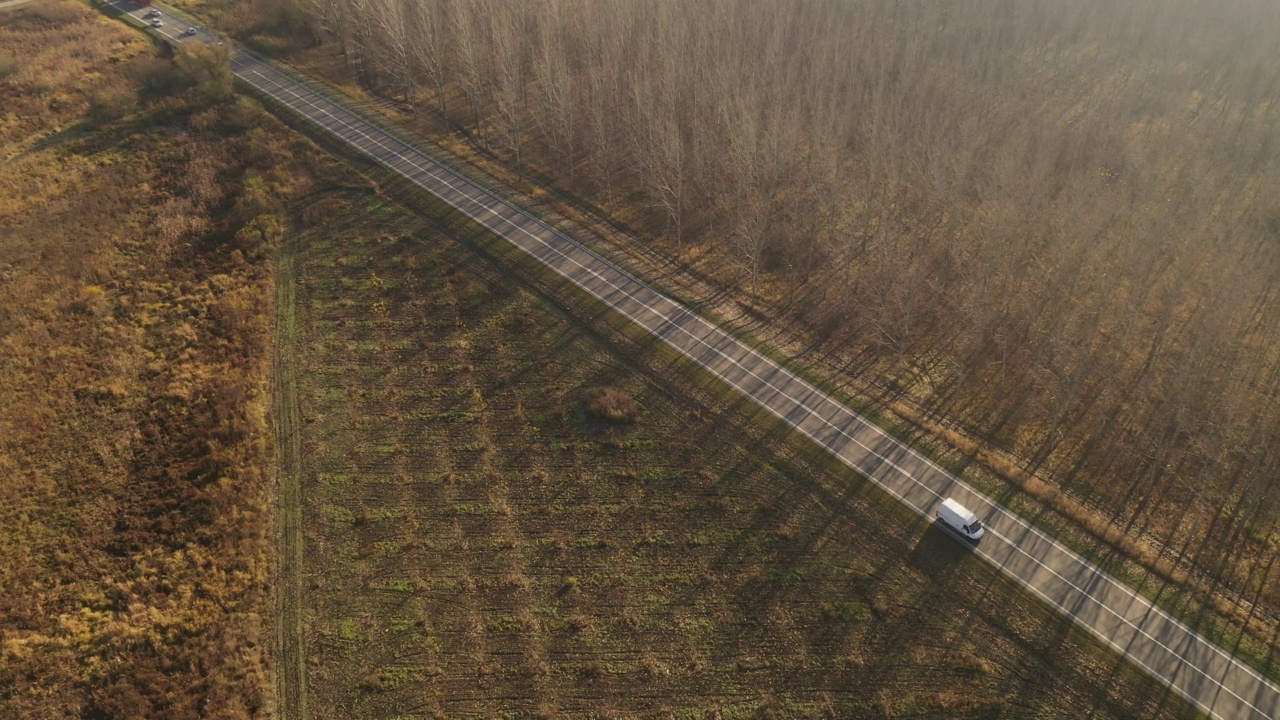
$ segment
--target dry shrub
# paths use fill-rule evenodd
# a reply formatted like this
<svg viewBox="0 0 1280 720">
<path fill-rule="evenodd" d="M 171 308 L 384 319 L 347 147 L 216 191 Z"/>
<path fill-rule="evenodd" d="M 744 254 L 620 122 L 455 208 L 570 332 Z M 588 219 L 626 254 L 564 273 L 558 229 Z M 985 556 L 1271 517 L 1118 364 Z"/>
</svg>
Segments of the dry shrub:
<svg viewBox="0 0 1280 720">
<path fill-rule="evenodd" d="M 206 153 L 196 152 L 193 148 L 188 154 L 182 175 L 177 179 L 180 186 L 184 189 L 191 200 L 200 205 L 207 206 L 220 202 L 227 191 L 217 176 L 220 171 L 219 161 Z"/>
<path fill-rule="evenodd" d="M 642 668 L 644 673 L 651 678 L 664 678 L 671 676 L 671 671 L 669 667 L 652 654 L 647 653 L 642 662 Z"/>
<path fill-rule="evenodd" d="M 611 422 L 633 424 L 639 419 L 640 407 L 636 401 L 620 389 L 609 386 L 590 388 L 586 393 L 585 412 L 590 416 L 597 419 Z"/>
<path fill-rule="evenodd" d="M 206 133 L 217 128 L 220 120 L 221 111 L 219 107 L 211 107 L 191 115 L 188 120 L 189 127 L 193 130 L 202 133 Z"/>
<path fill-rule="evenodd" d="M 129 79 L 137 86 L 144 97 L 153 100 L 178 93 L 189 87 L 190 81 L 172 62 L 164 58 L 151 56 L 136 58 L 128 67 Z"/>
<path fill-rule="evenodd" d="M 168 252 L 173 245 L 190 237 L 208 232 L 210 221 L 204 213 L 187 198 L 174 197 L 167 200 L 158 209 L 152 225 L 162 245 L 156 248 L 159 252 Z"/>
<path fill-rule="evenodd" d="M 241 96 L 232 103 L 228 103 L 220 108 L 221 123 L 224 130 L 234 133 L 245 132 L 261 126 L 265 120 L 265 115 L 260 105 L 252 99 Z"/>
<path fill-rule="evenodd" d="M 233 97 L 234 76 L 231 72 L 229 50 L 224 46 L 211 47 L 198 44 L 182 44 L 175 55 L 175 64 L 185 76 L 188 86 L 192 88 L 195 102 L 199 105 L 207 105 L 223 103 Z"/>
<path fill-rule="evenodd" d="M 103 82 L 90 91 L 88 117 L 97 125 L 102 125 L 116 121 L 125 117 L 134 111 L 137 107 L 137 96 L 135 91 L 122 82 Z"/>
</svg>

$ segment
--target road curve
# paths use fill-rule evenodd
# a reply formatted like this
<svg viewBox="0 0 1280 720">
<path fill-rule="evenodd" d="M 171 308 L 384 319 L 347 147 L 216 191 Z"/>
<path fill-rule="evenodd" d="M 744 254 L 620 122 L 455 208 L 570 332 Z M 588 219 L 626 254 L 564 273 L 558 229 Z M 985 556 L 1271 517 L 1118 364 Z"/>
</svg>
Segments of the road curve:
<svg viewBox="0 0 1280 720">
<path fill-rule="evenodd" d="M 434 195 L 617 311 L 773 414 L 925 517 L 931 517 L 944 497 L 954 497 L 978 514 L 988 531 L 976 553 L 993 564 L 1212 717 L 1228 720 L 1280 720 L 1280 690 L 1272 683 L 1105 572 L 967 485 L 818 389 L 677 302 L 510 203 L 443 166 L 387 130 L 308 87 L 297 75 L 283 70 L 249 50 L 233 47 L 232 67 L 237 76 L 262 95 Z"/>
</svg>

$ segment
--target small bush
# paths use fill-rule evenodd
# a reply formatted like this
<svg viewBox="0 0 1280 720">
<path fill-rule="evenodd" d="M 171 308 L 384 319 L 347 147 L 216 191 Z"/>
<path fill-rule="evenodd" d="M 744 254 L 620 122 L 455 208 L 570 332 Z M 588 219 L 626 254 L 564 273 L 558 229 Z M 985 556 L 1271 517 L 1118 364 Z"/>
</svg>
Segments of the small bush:
<svg viewBox="0 0 1280 720">
<path fill-rule="evenodd" d="M 229 51 L 224 47 L 213 47 L 197 44 L 183 44 L 175 56 L 175 63 L 186 77 L 188 86 L 192 88 L 193 98 L 198 105 L 205 106 L 222 103 L 233 97 L 233 87 L 234 77 L 231 71 Z"/>
<path fill-rule="evenodd" d="M 129 68 L 129 74 L 138 87 L 141 95 L 145 98 L 154 100 L 176 94 L 190 88 L 191 80 L 170 61 L 160 57 L 142 57 L 132 62 Z"/>
<path fill-rule="evenodd" d="M 234 133 L 242 133 L 260 127 L 264 121 L 265 115 L 260 105 L 252 99 L 241 96 L 232 103 L 228 103 L 221 111 L 221 125 L 224 130 Z"/>
<path fill-rule="evenodd" d="M 623 391 L 613 387 L 606 386 L 589 389 L 586 394 L 585 411 L 591 417 L 610 422 L 631 424 L 636 422 L 639 418 L 640 410 L 638 403 Z"/>
</svg>

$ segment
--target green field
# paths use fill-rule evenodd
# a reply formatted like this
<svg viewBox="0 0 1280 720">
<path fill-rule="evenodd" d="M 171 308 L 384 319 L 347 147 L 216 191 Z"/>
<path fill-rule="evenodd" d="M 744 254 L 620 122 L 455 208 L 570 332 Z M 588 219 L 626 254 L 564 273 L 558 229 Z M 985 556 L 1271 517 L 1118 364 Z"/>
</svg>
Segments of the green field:
<svg viewBox="0 0 1280 720">
<path fill-rule="evenodd" d="M 304 629 L 308 715 L 320 718 L 1193 717 L 1185 705 L 885 496 L 769 423 L 754 422 L 737 400 L 611 326 L 569 293 L 509 275 L 426 222 L 361 192 L 321 199 L 322 217 L 296 242 L 282 293 L 287 385 L 296 384 L 302 564 L 296 626 Z M 604 420 L 593 402 L 602 387 L 631 422 Z"/>
</svg>

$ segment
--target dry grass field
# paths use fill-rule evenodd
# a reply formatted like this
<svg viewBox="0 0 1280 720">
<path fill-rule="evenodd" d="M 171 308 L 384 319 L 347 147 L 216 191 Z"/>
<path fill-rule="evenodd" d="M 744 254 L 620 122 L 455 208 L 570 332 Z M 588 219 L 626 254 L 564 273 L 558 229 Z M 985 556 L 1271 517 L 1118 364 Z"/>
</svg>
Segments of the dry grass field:
<svg viewBox="0 0 1280 720">
<path fill-rule="evenodd" d="M 288 203 L 310 187 L 322 155 L 284 131 L 251 103 L 227 98 L 218 82 L 194 83 L 185 58 L 169 59 L 140 35 L 78 3 L 43 1 L 0 13 L 0 718 L 266 718 L 273 703 L 264 648 L 270 648 L 270 434 L 266 425 L 274 243 L 288 220 Z"/>
<path fill-rule="evenodd" d="M 296 366 L 301 435 L 304 621 L 308 650 L 309 716 L 321 718 L 786 718 L 1191 717 L 1183 704 L 1127 665 L 877 492 L 727 401 L 718 388 L 672 368 L 669 359 L 612 327 L 574 297 L 556 297 L 576 317 L 597 317 L 585 326 L 568 319 L 520 279 L 507 276 L 472 250 L 501 253 L 493 244 L 459 245 L 426 222 L 364 193 L 325 199 L 293 258 L 295 299 Z"/>
</svg>

